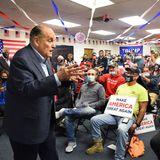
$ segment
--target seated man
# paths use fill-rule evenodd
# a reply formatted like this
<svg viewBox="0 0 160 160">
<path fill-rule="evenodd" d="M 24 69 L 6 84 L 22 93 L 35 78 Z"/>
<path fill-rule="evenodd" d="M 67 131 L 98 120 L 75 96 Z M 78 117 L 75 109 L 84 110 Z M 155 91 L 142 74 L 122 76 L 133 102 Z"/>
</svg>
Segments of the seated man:
<svg viewBox="0 0 160 160">
<path fill-rule="evenodd" d="M 91 122 L 92 136 L 94 141 L 94 145 L 86 150 L 87 155 L 88 154 L 92 154 L 103 151 L 103 148 L 101 134 L 100 126 L 107 124 L 110 125 L 118 125 L 117 136 L 117 141 L 115 155 L 115 160 L 123 160 L 125 155 L 126 145 L 128 141 L 129 136 L 128 132 L 133 133 L 135 129 L 139 126 L 143 118 L 146 111 L 146 109 L 148 98 L 147 90 L 140 85 L 136 82 L 138 78 L 139 74 L 139 70 L 136 68 L 128 68 L 126 73 L 125 80 L 126 78 L 126 83 L 118 87 L 117 91 L 116 92 L 117 95 L 131 96 L 135 97 L 136 95 L 137 99 L 136 104 L 134 109 L 134 113 L 132 118 L 125 121 L 123 121 L 127 119 L 121 117 L 108 114 L 103 114 L 95 116 L 91 118 Z"/>
<path fill-rule="evenodd" d="M 76 143 L 74 127 L 74 123 L 75 119 L 79 118 L 79 117 L 92 115 L 96 113 L 96 108 L 104 105 L 105 103 L 105 92 L 103 86 L 97 82 L 96 82 L 98 75 L 97 71 L 93 69 L 89 69 L 87 73 L 87 83 L 83 84 L 75 104 L 75 108 L 62 108 L 60 111 L 56 112 L 56 118 L 60 118 L 59 117 L 64 115 L 65 117 L 65 123 L 67 134 L 68 141 L 68 145 L 65 150 L 67 153 L 72 152 L 75 147 L 76 147 Z"/>
<path fill-rule="evenodd" d="M 103 85 L 105 89 L 106 99 L 108 100 L 110 96 L 115 94 L 118 87 L 123 84 L 125 83 L 125 78 L 119 73 L 118 68 L 118 64 L 115 62 L 111 62 L 111 64 L 110 62 L 108 66 L 109 68 L 109 73 L 103 75 L 99 77 L 99 81 L 102 85 L 103 83 Z M 103 112 L 105 108 L 103 108 L 102 111 Z"/>
<path fill-rule="evenodd" d="M 119 74 L 121 73 L 118 72 L 118 64 L 115 62 L 111 62 L 111 64 L 110 62 L 108 66 L 109 68 L 109 73 L 103 75 L 99 77 L 99 82 L 104 85 L 106 95 L 106 99 L 107 98 L 111 97 L 109 96 L 115 94 L 118 87 L 119 85 L 120 87 L 120 85 L 125 83 L 125 80 L 123 76 Z"/>
</svg>

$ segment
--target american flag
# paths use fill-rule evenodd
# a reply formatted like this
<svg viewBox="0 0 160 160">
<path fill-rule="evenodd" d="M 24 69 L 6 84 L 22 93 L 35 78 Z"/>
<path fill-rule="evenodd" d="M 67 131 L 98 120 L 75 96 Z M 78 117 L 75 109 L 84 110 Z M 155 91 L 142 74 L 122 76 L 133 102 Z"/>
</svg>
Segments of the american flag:
<svg viewBox="0 0 160 160">
<path fill-rule="evenodd" d="M 26 41 L 16 40 L 4 40 L 0 39 L 0 56 L 4 47 L 5 49 L 5 47 L 9 49 L 9 53 L 10 53 L 9 57 L 12 58 L 16 52 L 18 50 L 24 47 L 25 45 L 26 47 Z"/>
</svg>

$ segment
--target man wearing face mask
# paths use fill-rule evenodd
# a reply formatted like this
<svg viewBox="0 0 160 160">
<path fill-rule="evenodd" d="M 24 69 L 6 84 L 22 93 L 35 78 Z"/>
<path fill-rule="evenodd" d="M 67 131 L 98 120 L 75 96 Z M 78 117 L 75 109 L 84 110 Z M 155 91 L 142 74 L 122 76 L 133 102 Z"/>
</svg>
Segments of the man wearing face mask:
<svg viewBox="0 0 160 160">
<path fill-rule="evenodd" d="M 56 112 L 56 117 L 57 119 L 62 116 L 65 116 L 65 123 L 67 134 L 68 141 L 68 145 L 65 150 L 65 152 L 69 153 L 73 151 L 73 150 L 76 146 L 76 141 L 74 128 L 74 123 L 76 119 L 82 117 L 80 116 L 85 116 L 92 115 L 96 114 L 96 108 L 97 108 L 104 105 L 105 103 L 105 92 L 103 86 L 96 81 L 98 76 L 97 70 L 91 69 L 87 71 L 87 83 L 83 84 L 81 88 L 80 92 L 75 103 L 75 107 L 73 108 L 62 108 L 60 111 Z"/>
<path fill-rule="evenodd" d="M 10 63 L 9 54 L 9 49 L 8 48 L 4 48 L 2 53 L 2 57 L 0 57 L 0 71 L 5 70 L 9 72 Z"/>
<path fill-rule="evenodd" d="M 143 118 L 146 111 L 147 106 L 148 98 L 147 90 L 139 84 L 136 82 L 139 76 L 139 70 L 136 68 L 127 68 L 126 77 L 125 75 L 126 81 L 126 83 L 118 87 L 117 91 L 116 92 L 117 95 L 126 96 L 130 96 L 137 97 L 137 99 L 132 118 L 125 119 L 125 122 L 123 117 L 111 115 L 106 113 L 104 114 L 97 115 L 91 118 L 91 125 L 92 137 L 94 141 L 95 142 L 93 146 L 87 149 L 86 152 L 88 154 L 93 154 L 104 151 L 103 150 L 102 139 L 101 133 L 100 126 L 108 124 L 109 125 L 118 125 L 117 134 L 117 140 L 115 154 L 115 160 L 124 160 L 125 155 L 126 145 L 128 141 L 129 135 L 129 133 L 133 133 L 135 129 L 139 126 Z"/>
<path fill-rule="evenodd" d="M 146 86 L 148 90 L 151 101 L 150 103 L 152 107 L 153 105 L 156 101 L 158 97 L 159 92 L 158 83 L 158 76 L 155 76 L 151 74 L 151 69 L 148 67 L 144 67 L 143 72 L 141 75 L 141 77 Z"/>
<path fill-rule="evenodd" d="M 107 100 L 110 96 L 115 94 L 118 87 L 119 86 L 125 83 L 125 78 L 119 73 L 118 68 L 118 64 L 115 62 L 110 62 L 108 66 L 109 68 L 109 73 L 103 75 L 99 77 L 99 82 L 104 85 L 106 98 Z"/>
</svg>

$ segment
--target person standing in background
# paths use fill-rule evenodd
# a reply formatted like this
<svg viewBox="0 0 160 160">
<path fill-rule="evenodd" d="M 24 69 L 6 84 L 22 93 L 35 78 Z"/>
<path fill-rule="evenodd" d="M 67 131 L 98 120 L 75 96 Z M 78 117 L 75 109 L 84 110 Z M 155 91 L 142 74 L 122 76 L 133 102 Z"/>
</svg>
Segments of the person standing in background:
<svg viewBox="0 0 160 160">
<path fill-rule="evenodd" d="M 5 70 L 2 70 L 0 73 L 0 135 L 2 135 L 4 131 L 3 126 L 3 120 L 5 107 L 6 99 L 6 87 L 7 81 L 9 74 L 9 72 Z"/>
<path fill-rule="evenodd" d="M 41 160 L 57 160 L 59 159 L 57 154 L 54 134 L 55 116 L 53 97 L 53 95 L 57 94 L 58 86 L 65 84 L 64 80 L 65 81 L 78 78 L 79 67 L 76 65 L 66 67 L 62 67 L 57 73 L 53 74 L 51 68 L 51 66 L 48 60 L 52 57 L 52 53 L 56 45 L 56 36 L 53 30 L 49 27 L 45 25 L 38 25 L 33 28 L 30 33 L 30 44 L 27 46 L 19 50 L 15 55 L 11 63 L 9 77 L 7 83 L 7 96 L 5 109 L 4 122 L 4 128 L 8 136 L 13 150 L 14 156 L 14 160 L 36 160 L 38 153 Z"/>
<path fill-rule="evenodd" d="M 0 58 L 0 71 L 5 70 L 9 72 L 10 63 L 9 54 L 9 49 L 8 48 L 4 48 L 2 52 L 2 56 Z"/>
<path fill-rule="evenodd" d="M 67 60 L 66 58 L 67 62 L 66 61 L 67 65 L 71 65 L 76 64 L 76 61 L 74 61 L 73 56 L 73 54 L 72 53 L 68 53 L 67 56 Z"/>
<path fill-rule="evenodd" d="M 6 99 L 6 87 L 7 81 L 9 74 L 9 72 L 5 70 L 2 70 L 0 73 L 0 116 L 4 117 L 2 116 L 4 116 L 4 112 Z"/>
<path fill-rule="evenodd" d="M 107 57 L 104 56 L 104 51 L 102 50 L 99 51 L 99 56 L 97 62 L 97 66 L 101 66 L 105 69 L 101 72 L 103 72 L 103 74 L 107 73 L 108 65 L 108 61 Z"/>
</svg>

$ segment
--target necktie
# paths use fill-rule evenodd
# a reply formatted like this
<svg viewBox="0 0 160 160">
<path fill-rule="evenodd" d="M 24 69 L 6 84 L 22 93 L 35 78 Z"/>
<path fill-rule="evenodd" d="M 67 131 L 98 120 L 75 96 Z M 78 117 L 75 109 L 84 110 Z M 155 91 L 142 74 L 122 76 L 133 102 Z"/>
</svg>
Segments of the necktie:
<svg viewBox="0 0 160 160">
<path fill-rule="evenodd" d="M 51 65 L 47 59 L 45 62 L 45 64 L 47 67 L 47 68 L 49 75 L 52 75 L 53 73 L 51 67 Z"/>
</svg>

